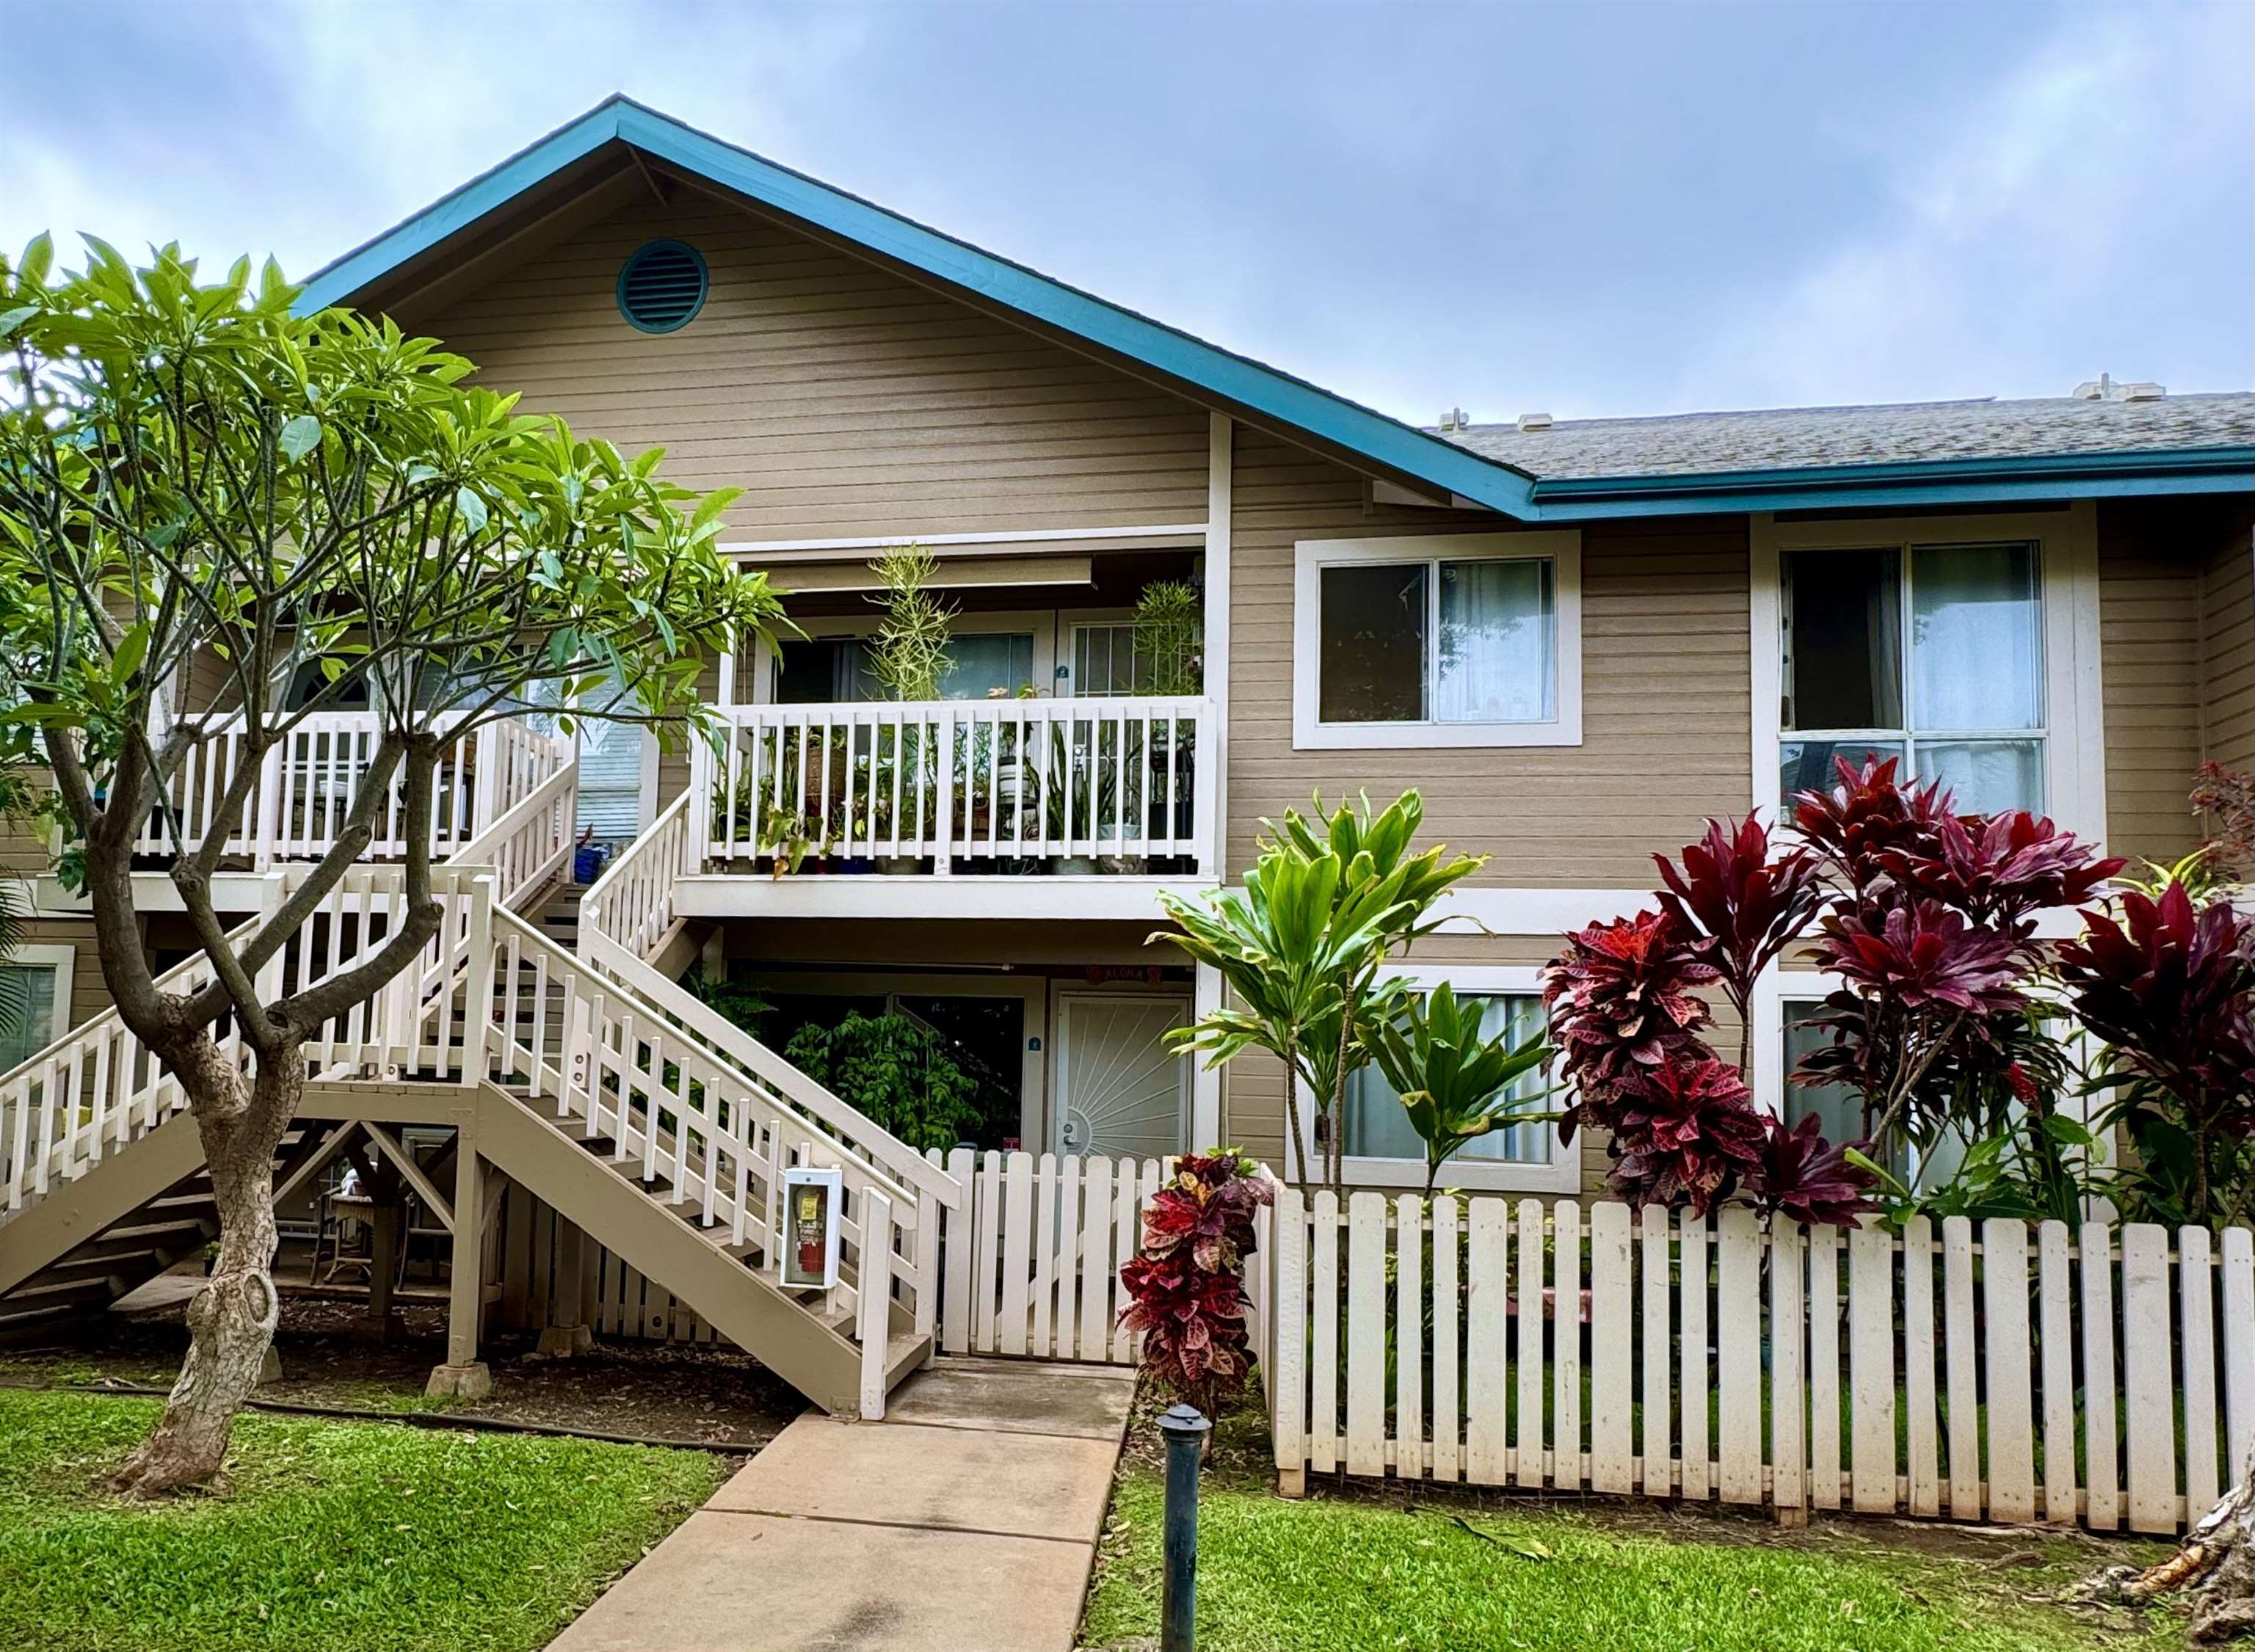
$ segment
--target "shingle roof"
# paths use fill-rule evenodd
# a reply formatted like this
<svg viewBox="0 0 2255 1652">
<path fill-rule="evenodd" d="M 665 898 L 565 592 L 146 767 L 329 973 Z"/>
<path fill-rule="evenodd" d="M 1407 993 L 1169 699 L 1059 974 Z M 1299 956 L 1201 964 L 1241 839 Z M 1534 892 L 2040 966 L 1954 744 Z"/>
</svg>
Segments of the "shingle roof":
<svg viewBox="0 0 2255 1652">
<path fill-rule="evenodd" d="M 1558 421 L 1545 430 L 1522 430 L 1515 424 L 1479 424 L 1435 432 L 1467 448 L 1544 479 L 1627 477 L 2031 456 L 2191 449 L 2255 444 L 2255 392 L 2166 396 L 2148 401 L 2090 401 L 2064 397 L 1789 409 Z"/>
</svg>

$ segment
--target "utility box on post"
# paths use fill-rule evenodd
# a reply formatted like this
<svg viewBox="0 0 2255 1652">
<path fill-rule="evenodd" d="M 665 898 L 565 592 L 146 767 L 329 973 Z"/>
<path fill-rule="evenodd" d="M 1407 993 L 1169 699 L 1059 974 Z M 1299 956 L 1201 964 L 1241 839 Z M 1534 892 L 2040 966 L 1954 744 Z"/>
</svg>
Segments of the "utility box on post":
<svg viewBox="0 0 2255 1652">
<path fill-rule="evenodd" d="M 781 1283 L 787 1288 L 830 1292 L 838 1284 L 839 1256 L 839 1215 L 842 1199 L 842 1172 L 837 1168 L 788 1168 L 783 1172 L 784 1228 L 781 1260 Z"/>
</svg>

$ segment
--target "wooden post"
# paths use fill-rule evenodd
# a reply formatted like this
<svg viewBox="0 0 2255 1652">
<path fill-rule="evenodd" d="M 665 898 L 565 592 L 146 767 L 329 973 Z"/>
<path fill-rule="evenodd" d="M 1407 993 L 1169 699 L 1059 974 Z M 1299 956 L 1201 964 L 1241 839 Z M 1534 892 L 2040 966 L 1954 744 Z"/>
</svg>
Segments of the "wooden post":
<svg viewBox="0 0 2255 1652">
<path fill-rule="evenodd" d="M 564 1358 L 592 1350 L 592 1331 L 581 1316 L 587 1250 L 583 1231 L 575 1224 L 559 1218 L 557 1228 L 553 1295 L 555 1306 L 538 1339 L 538 1352 L 548 1356 Z"/>
<path fill-rule="evenodd" d="M 456 1396 L 474 1401 L 493 1391 L 489 1369 L 478 1357 L 479 1333 L 483 1305 L 481 1250 L 487 1190 L 482 1163 L 476 1151 L 475 1107 L 466 1105 L 453 1109 L 457 1132 L 453 1255 L 451 1259 L 447 1362 L 432 1371 L 425 1390 L 430 1396 Z"/>
<path fill-rule="evenodd" d="M 380 1153 L 368 1153 L 357 1145 L 347 1151 L 368 1187 L 373 1206 L 369 1307 L 359 1334 L 379 1344 L 389 1340 L 392 1331 L 393 1282 L 397 1271 L 401 1234 L 401 1179 L 396 1168 Z"/>
</svg>

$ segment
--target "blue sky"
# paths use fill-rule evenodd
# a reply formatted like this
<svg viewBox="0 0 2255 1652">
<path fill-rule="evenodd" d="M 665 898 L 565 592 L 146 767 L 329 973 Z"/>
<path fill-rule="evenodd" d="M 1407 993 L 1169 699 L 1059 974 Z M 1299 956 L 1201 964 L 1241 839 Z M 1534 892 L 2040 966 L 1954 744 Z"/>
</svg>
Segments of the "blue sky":
<svg viewBox="0 0 2255 1652">
<path fill-rule="evenodd" d="M 692 4 L 579 0 L 0 2 L 11 73 L 0 112 L 0 242 L 16 247 L 38 228 L 93 231 L 128 247 L 172 237 L 207 257 L 271 252 L 300 276 L 615 90 L 1106 296 L 1419 423 L 1459 404 L 1479 419 L 1982 396 L 2057 395 L 2102 370 L 2195 391 L 2255 382 L 2255 5 L 1963 4 Z"/>
</svg>

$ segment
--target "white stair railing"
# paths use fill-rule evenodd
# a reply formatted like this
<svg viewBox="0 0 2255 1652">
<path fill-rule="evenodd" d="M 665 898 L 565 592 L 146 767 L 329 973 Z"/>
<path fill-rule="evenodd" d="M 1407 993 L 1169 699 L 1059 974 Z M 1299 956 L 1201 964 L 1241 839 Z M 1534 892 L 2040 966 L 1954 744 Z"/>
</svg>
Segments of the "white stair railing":
<svg viewBox="0 0 2255 1652">
<path fill-rule="evenodd" d="M 60 1182 L 74 1180 L 189 1104 L 176 1078 L 128 1028 L 114 1006 L 89 1018 L 0 1077 L 0 1208 L 18 1209 Z M 452 1006 L 465 963 L 475 957 L 490 874 L 481 869 L 435 868 L 432 892 L 441 908 L 442 928 L 419 959 L 372 998 L 351 1007 L 320 1028 L 306 1045 L 309 1071 L 315 1074 L 424 1072 L 460 1077 L 460 1026 Z M 270 998 L 319 983 L 366 959 L 396 931 L 406 914 L 404 873 L 396 866 L 352 867 L 262 969 L 258 986 Z M 162 990 L 196 993 L 215 978 L 209 960 L 200 953 L 158 977 Z M 214 1033 L 222 1055 L 247 1071 L 250 1055 L 230 1017 L 222 1018 Z M 265 906 L 273 911 L 304 874 L 289 869 L 269 875 Z M 230 932 L 238 943 L 257 932 L 263 915 Z"/>
<path fill-rule="evenodd" d="M 604 871 L 582 899 L 580 920 L 583 934 L 592 931 L 608 936 L 637 959 L 648 956 L 666 935 L 677 918 L 674 892 L 682 872 L 694 869 L 684 858 L 691 850 L 690 811 L 693 789 L 677 797 Z"/>
<path fill-rule="evenodd" d="M 492 1031 L 488 1059 L 490 1074 L 610 1143 L 610 1156 L 647 1182 L 665 1184 L 700 1228 L 723 1230 L 730 1245 L 757 1245 L 769 1272 L 779 1278 L 785 1221 L 782 1171 L 797 1166 L 836 1167 L 842 1172 L 841 1237 L 855 1272 L 834 1306 L 851 1311 L 875 1277 L 886 1302 L 901 1304 L 924 1334 L 936 1323 L 940 1278 L 937 1196 L 903 1183 L 771 1088 L 675 1025 L 660 1007 L 504 910 L 495 913 Z"/>
<path fill-rule="evenodd" d="M 495 875 L 495 899 L 514 912 L 539 892 L 559 871 L 567 871 L 575 844 L 578 766 L 572 759 L 524 790 L 523 795 L 447 859 L 450 866 L 488 866 Z"/>
</svg>

